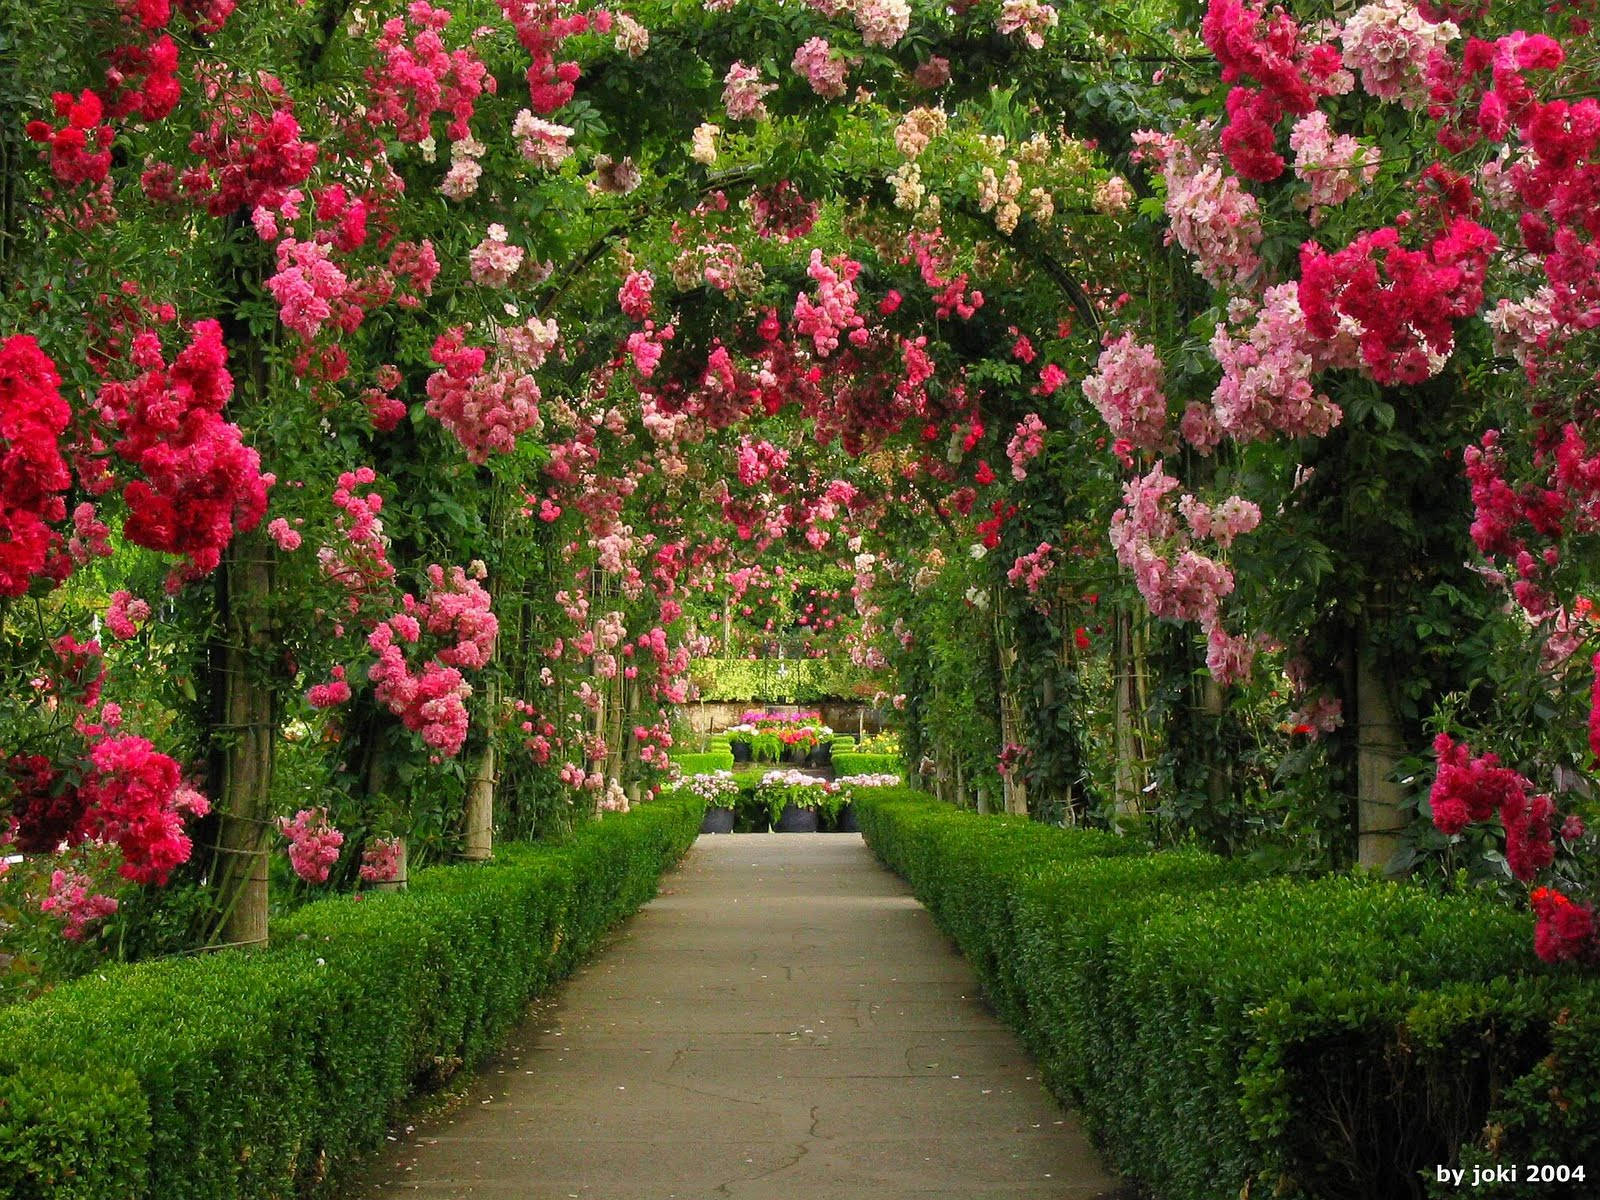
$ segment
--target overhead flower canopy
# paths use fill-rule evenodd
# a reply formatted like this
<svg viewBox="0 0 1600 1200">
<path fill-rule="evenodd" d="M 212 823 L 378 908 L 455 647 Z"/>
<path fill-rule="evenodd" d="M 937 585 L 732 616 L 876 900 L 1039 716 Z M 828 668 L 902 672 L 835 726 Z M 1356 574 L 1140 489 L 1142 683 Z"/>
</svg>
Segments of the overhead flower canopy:
<svg viewBox="0 0 1600 1200">
<path fill-rule="evenodd" d="M 902 699 L 913 763 L 1047 817 L 1164 823 L 1233 846 L 1260 822 L 1196 780 L 1282 768 L 1396 814 L 1399 759 L 1441 726 L 1503 747 L 1546 794 L 1592 764 L 1586 546 L 1597 522 L 1592 332 L 1600 322 L 1594 54 L 1581 10 L 1384 3 L 1288 9 L 1212 0 L 1195 35 L 1181 5 L 730 0 L 607 8 L 516 0 L 458 5 L 129 0 L 88 18 L 45 4 L 13 17 L 23 91 L 1 99 L 6 172 L 0 264 L 0 650 L 37 684 L 0 710 L 3 797 L 24 847 L 115 844 L 124 876 L 144 882 L 185 863 L 220 891 L 230 941 L 265 930 L 259 857 L 287 800 L 302 844 L 335 823 L 443 852 L 455 807 L 499 806 L 506 828 L 562 821 L 573 805 L 622 808 L 660 781 L 697 660 L 779 645 L 777 615 L 753 612 L 751 588 Z M 1307 801 L 1286 838 L 1317 860 L 1423 858 L 1466 827 L 1453 814 L 1420 837 Z M 1537 843 L 1530 879 L 1574 833 L 1561 807 L 1449 804 Z M 1308 740 L 1221 766 L 1196 747 L 1259 724 Z M 1355 734 L 1382 726 L 1384 762 L 1358 764 Z M 184 820 L 214 804 L 196 859 Z M 53 892 L 91 903 L 83 865 Z M 1175 794 L 1145 803 L 1147 778 L 1170 779 Z"/>
</svg>

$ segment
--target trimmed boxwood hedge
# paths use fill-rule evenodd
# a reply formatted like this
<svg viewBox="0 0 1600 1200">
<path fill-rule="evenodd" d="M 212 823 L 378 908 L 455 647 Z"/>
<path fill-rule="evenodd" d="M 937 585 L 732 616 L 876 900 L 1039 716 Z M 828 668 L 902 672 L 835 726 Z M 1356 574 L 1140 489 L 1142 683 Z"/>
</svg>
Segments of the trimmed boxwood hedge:
<svg viewBox="0 0 1600 1200">
<path fill-rule="evenodd" d="M 851 751 L 845 752 L 836 747 L 832 754 L 832 768 L 836 776 L 867 774 L 894 774 L 904 776 L 905 768 L 900 756 L 895 754 L 876 754 Z"/>
<path fill-rule="evenodd" d="M 858 800 L 861 828 L 880 859 L 903 875 L 972 962 L 997 1011 L 1018 1030 L 1056 1094 L 1076 1108 L 1113 1166 L 1167 1200 L 1229 1200 L 1245 1194 L 1324 1200 L 1381 1200 L 1448 1194 L 1429 1185 L 1437 1163 L 1585 1163 L 1590 1182 L 1567 1191 L 1547 1185 L 1476 1189 L 1479 1196 L 1599 1195 L 1600 981 L 1542 967 L 1531 955 L 1528 918 L 1497 903 L 1368 878 L 1254 879 L 1245 865 L 1194 851 L 1143 853 L 1127 839 L 962 812 L 902 787 Z"/>
<path fill-rule="evenodd" d="M 734 760 L 731 750 L 725 746 L 704 752 L 670 751 L 668 756 L 677 764 L 684 775 L 707 773 L 718 770 L 733 770 Z"/>
<path fill-rule="evenodd" d="M 604 933 L 654 894 L 659 876 L 694 842 L 704 803 L 685 794 L 584 826 L 565 844 L 505 844 L 488 865 L 436 867 L 414 874 L 407 892 L 338 897 L 308 905 L 274 925 L 272 949 L 156 962 L 112 969 L 0 1013 L 0 1195 L 21 1200 L 238 1200 L 327 1195 L 360 1153 L 377 1145 L 405 1100 L 479 1061 L 496 1046 L 532 999 L 568 973 Z"/>
</svg>

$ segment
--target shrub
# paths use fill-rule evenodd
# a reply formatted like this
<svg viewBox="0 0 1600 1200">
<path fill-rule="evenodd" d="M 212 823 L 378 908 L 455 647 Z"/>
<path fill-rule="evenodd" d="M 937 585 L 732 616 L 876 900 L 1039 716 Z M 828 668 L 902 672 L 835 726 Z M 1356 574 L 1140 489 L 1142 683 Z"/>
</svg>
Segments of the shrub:
<svg viewBox="0 0 1600 1200">
<path fill-rule="evenodd" d="M 1432 1167 L 1441 1163 L 1594 1162 L 1600 1095 L 1594 1002 L 1600 983 L 1541 967 L 1527 949 L 1527 918 L 1484 898 L 1434 895 L 1417 886 L 1350 877 L 1254 880 L 1245 865 L 1194 851 L 1142 853 L 1128 840 L 961 812 L 902 789 L 886 789 L 857 799 L 863 833 L 880 858 L 903 875 L 972 962 L 998 1012 L 1016 1027 L 1059 1096 L 1076 1106 L 1113 1165 L 1167 1200 L 1220 1200 L 1248 1193 L 1323 1200 L 1425 1196 Z"/>
<path fill-rule="evenodd" d="M 653 894 L 659 875 L 694 841 L 704 804 L 680 795 L 584 827 L 562 845 L 506 845 L 488 865 L 439 867 L 416 873 L 407 892 L 338 897 L 308 905 L 276 925 L 271 950 L 134 965 L 65 986 L 44 998 L 0 1013 L 0 1191 L 9 1196 L 115 1200 L 146 1196 L 170 1200 L 326 1195 L 359 1153 L 379 1143 L 405 1098 L 478 1061 L 496 1045 L 530 1000 L 566 974 L 606 930 Z"/>
<path fill-rule="evenodd" d="M 899 754 L 872 754 L 840 749 L 836 743 L 831 758 L 833 769 L 836 775 L 883 774 L 905 774 L 905 768 Z"/>
<path fill-rule="evenodd" d="M 724 745 L 702 753 L 673 751 L 669 752 L 670 760 L 677 764 L 684 775 L 708 773 L 718 770 L 732 770 L 734 763 L 732 752 Z"/>
</svg>

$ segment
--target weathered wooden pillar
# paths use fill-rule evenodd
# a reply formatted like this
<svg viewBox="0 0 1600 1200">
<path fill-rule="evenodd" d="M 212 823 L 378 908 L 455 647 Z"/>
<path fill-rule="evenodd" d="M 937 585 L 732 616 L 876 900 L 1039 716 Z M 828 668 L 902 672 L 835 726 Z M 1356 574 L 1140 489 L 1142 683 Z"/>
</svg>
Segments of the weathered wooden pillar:
<svg viewBox="0 0 1600 1200">
<path fill-rule="evenodd" d="M 1357 775 L 1357 839 L 1358 865 L 1382 871 L 1401 847 L 1401 834 L 1407 824 L 1401 808 L 1405 789 L 1391 778 L 1406 749 L 1401 727 L 1394 712 L 1385 678 L 1370 647 L 1359 649 L 1356 660 Z"/>
</svg>

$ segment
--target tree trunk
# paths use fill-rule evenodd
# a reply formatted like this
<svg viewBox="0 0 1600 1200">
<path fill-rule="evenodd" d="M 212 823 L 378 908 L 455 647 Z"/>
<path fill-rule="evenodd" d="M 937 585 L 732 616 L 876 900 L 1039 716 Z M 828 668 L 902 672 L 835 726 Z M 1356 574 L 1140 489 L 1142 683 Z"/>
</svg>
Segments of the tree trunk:
<svg viewBox="0 0 1600 1200">
<path fill-rule="evenodd" d="M 1370 648 L 1358 652 L 1356 667 L 1357 767 L 1357 836 L 1358 864 L 1365 868 L 1384 870 L 1401 846 L 1401 832 L 1407 824 L 1400 807 L 1405 789 L 1391 778 L 1406 748 L 1399 723 L 1394 713 L 1383 674 Z"/>
<path fill-rule="evenodd" d="M 274 692 L 261 679 L 265 660 L 275 651 L 265 609 L 271 598 L 272 572 L 266 550 L 258 535 L 236 538 L 222 567 L 223 633 L 219 706 L 220 721 L 214 744 L 219 820 L 215 888 L 220 918 L 214 940 L 223 945 L 264 946 L 268 939 L 268 855 L 270 847 L 271 790 L 277 722 Z"/>
</svg>

